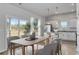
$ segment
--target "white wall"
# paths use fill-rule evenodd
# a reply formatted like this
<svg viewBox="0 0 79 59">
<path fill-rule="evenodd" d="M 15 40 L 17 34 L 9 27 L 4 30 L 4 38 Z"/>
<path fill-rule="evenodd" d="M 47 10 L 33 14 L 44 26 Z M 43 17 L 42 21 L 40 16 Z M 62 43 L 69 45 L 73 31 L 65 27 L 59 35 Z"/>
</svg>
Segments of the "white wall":
<svg viewBox="0 0 79 59">
<path fill-rule="evenodd" d="M 61 21 L 67 21 L 68 23 L 68 28 L 66 29 L 71 28 L 76 28 L 77 19 L 76 18 L 76 12 L 73 13 L 63 14 L 52 16 L 47 19 L 50 20 L 45 23 L 50 23 L 54 26 L 52 27 L 56 27 L 61 28 L 61 24 L 60 26 Z M 58 23 L 58 24 L 57 25 L 57 23 Z"/>
</svg>

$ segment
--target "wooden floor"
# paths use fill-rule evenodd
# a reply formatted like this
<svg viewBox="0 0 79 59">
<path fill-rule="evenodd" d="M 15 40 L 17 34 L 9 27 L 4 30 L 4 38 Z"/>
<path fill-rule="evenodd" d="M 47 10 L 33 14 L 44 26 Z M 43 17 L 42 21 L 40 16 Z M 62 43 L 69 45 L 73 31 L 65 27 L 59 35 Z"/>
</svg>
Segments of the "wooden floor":
<svg viewBox="0 0 79 59">
<path fill-rule="evenodd" d="M 62 41 L 62 55 L 75 55 L 76 53 L 76 46 L 75 42 L 67 41 Z M 26 48 L 26 55 L 31 55 L 32 54 L 31 51 L 32 51 L 30 46 Z M 16 49 L 15 55 L 16 54 L 17 55 L 21 55 L 22 54 L 21 50 L 22 52 L 21 48 L 20 48 Z M 1 55 L 10 55 L 10 52 L 8 51 L 4 53 L 1 53 Z M 43 48 L 45 46 L 39 45 L 39 49 Z M 35 52 L 37 49 L 37 45 L 35 45 Z"/>
<path fill-rule="evenodd" d="M 76 43 L 75 42 L 67 41 L 63 41 L 62 44 L 62 51 L 63 55 L 75 55 L 76 53 Z"/>
</svg>

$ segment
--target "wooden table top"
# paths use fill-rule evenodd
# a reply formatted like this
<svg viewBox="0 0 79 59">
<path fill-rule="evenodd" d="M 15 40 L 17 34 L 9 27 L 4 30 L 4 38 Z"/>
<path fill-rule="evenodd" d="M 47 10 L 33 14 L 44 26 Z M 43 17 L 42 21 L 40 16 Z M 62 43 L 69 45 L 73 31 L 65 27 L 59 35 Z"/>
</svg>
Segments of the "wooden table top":
<svg viewBox="0 0 79 59">
<path fill-rule="evenodd" d="M 43 37 L 39 37 L 38 39 L 30 41 L 24 39 L 28 39 L 28 37 L 24 38 L 22 38 L 15 40 L 10 41 L 10 43 L 12 43 L 22 45 L 28 46 L 31 45 L 36 44 L 49 38 L 45 36 L 41 36 Z"/>
</svg>

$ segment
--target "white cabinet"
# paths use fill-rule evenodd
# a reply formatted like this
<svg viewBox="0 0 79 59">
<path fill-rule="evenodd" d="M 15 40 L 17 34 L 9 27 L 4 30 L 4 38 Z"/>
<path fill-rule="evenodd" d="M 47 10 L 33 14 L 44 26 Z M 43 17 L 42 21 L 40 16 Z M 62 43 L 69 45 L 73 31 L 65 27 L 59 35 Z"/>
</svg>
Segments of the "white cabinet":
<svg viewBox="0 0 79 59">
<path fill-rule="evenodd" d="M 76 36 L 75 32 L 59 32 L 59 38 L 61 38 L 63 40 L 71 40 L 76 41 Z"/>
</svg>

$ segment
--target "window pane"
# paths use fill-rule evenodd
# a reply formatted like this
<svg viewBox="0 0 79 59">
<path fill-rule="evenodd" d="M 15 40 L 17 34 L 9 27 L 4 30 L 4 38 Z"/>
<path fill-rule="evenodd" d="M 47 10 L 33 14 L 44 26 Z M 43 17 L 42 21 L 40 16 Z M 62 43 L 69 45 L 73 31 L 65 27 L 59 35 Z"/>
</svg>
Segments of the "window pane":
<svg viewBox="0 0 79 59">
<path fill-rule="evenodd" d="M 7 37 L 9 37 L 9 32 L 10 34 L 9 28 L 9 24 L 10 22 L 8 18 L 7 21 Z"/>
<path fill-rule="evenodd" d="M 18 19 L 15 18 L 11 18 L 10 27 L 10 36 L 18 36 Z"/>
<path fill-rule="evenodd" d="M 36 33 L 36 36 L 38 36 L 38 19 L 34 19 L 33 24 L 34 29 Z"/>
<path fill-rule="evenodd" d="M 64 27 L 62 28 L 67 27 L 68 23 L 66 21 L 62 21 L 61 23 L 61 27 Z"/>
<path fill-rule="evenodd" d="M 24 19 L 20 20 L 20 36 L 25 35 L 29 34 L 27 35 L 29 35 L 30 29 L 30 24 L 29 20 L 22 20 Z"/>
</svg>

